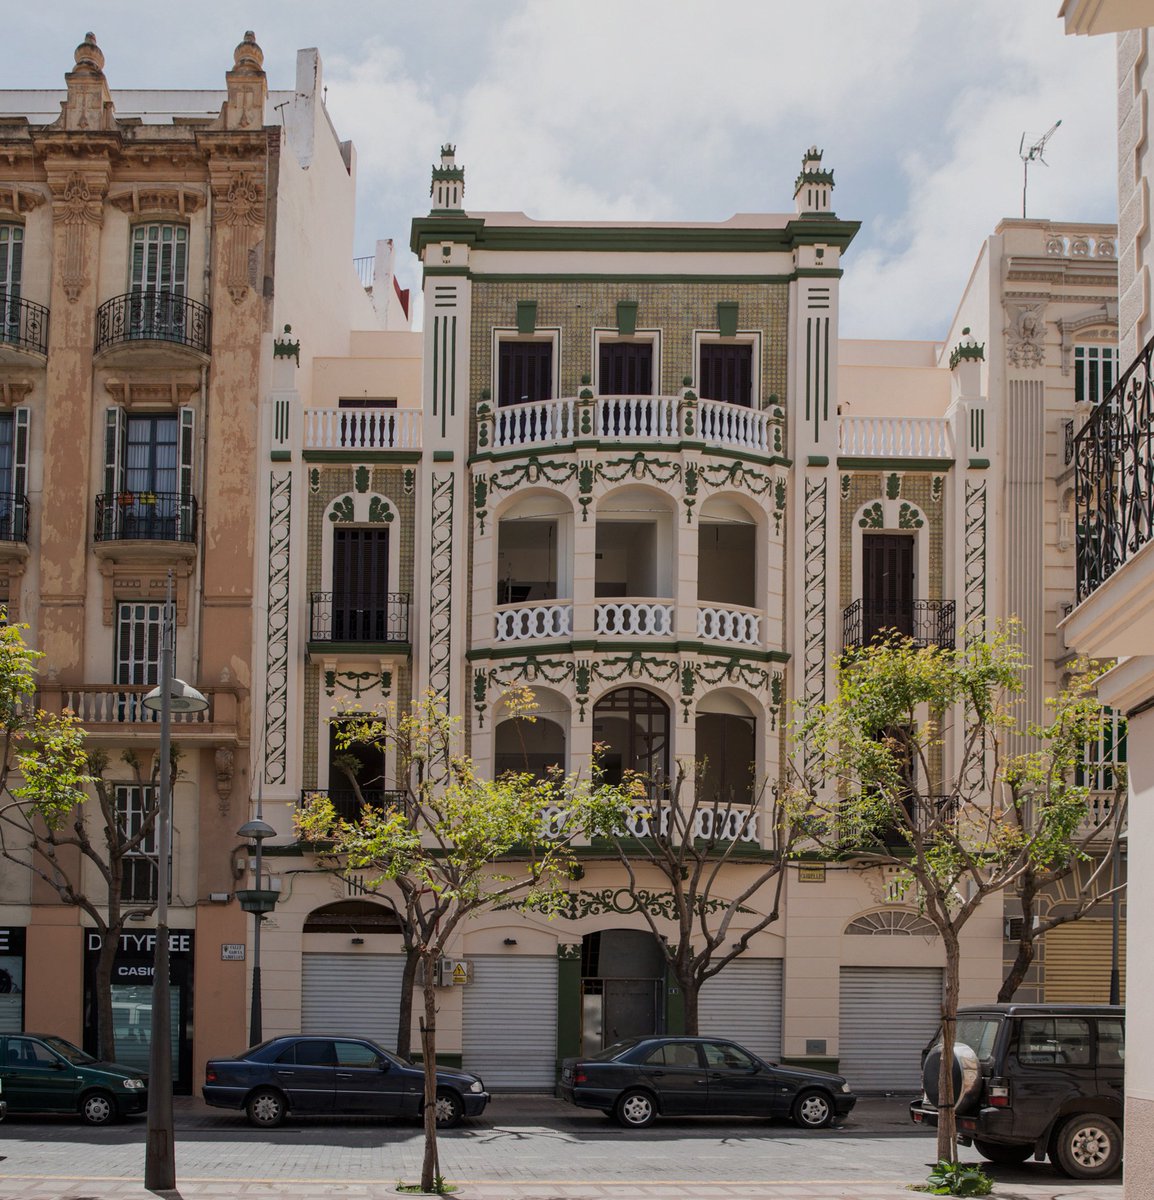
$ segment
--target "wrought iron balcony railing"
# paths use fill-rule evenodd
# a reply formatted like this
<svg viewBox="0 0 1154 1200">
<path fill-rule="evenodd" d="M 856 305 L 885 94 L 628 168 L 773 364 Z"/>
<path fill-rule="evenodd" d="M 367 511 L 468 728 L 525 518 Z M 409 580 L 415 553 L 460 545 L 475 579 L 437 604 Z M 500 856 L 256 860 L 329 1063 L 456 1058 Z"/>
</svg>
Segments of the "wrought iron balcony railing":
<svg viewBox="0 0 1154 1200">
<path fill-rule="evenodd" d="M 407 643 L 409 639 L 409 620 L 410 598 L 409 593 L 392 593 L 364 596 L 330 592 L 313 592 L 310 598 L 310 640 L 314 642 L 370 643 Z"/>
<path fill-rule="evenodd" d="M 1151 378 L 1154 339 L 1147 343 L 1074 438 L 1074 451 L 1078 600 L 1084 600 L 1154 537 L 1154 391 Z"/>
<path fill-rule="evenodd" d="M 181 294 L 165 291 L 134 292 L 116 297 L 102 304 L 97 311 L 95 351 L 99 352 L 112 346 L 142 341 L 155 341 L 179 344 L 206 355 L 210 352 L 211 311 L 208 307 Z"/>
<path fill-rule="evenodd" d="M 919 647 L 954 648 L 956 633 L 955 602 L 951 600 L 916 600 L 908 602 L 881 602 L 859 598 L 843 611 L 843 646 L 847 648 L 865 645 L 891 634 L 912 638 Z"/>
<path fill-rule="evenodd" d="M 147 540 L 196 543 L 197 505 L 195 498 L 175 493 L 125 491 L 101 494 L 96 497 L 96 512 L 94 540 L 98 542 Z"/>
<path fill-rule="evenodd" d="M 0 492 L 0 542 L 9 542 L 26 543 L 28 538 L 28 501 L 25 495 L 15 492 Z"/>
<path fill-rule="evenodd" d="M 47 356 L 48 350 L 49 309 L 43 306 L 26 300 L 21 297 L 7 294 L 0 289 L 0 345 L 8 345 Z"/>
<path fill-rule="evenodd" d="M 407 802 L 407 794 L 402 790 L 362 789 L 360 801 L 352 788 L 342 789 L 328 789 L 313 788 L 302 790 L 300 804 L 302 808 L 313 796 L 327 796 L 332 803 L 336 816 L 341 819 L 352 822 L 359 820 L 362 805 L 378 809 L 393 808 L 404 809 Z"/>
</svg>

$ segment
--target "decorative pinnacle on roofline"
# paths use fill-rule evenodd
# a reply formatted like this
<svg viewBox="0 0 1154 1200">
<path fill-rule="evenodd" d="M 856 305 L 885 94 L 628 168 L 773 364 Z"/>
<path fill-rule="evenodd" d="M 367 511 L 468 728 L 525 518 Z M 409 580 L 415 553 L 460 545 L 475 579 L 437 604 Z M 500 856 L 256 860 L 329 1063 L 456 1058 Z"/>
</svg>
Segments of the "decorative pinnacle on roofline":
<svg viewBox="0 0 1154 1200">
<path fill-rule="evenodd" d="M 949 363 L 951 370 L 956 368 L 960 361 L 967 360 L 984 361 L 984 344 L 978 344 L 976 340 L 971 333 L 970 327 L 963 327 L 963 339 L 951 353 Z"/>
<path fill-rule="evenodd" d="M 465 173 L 463 167 L 458 166 L 455 161 L 455 145 L 446 143 L 441 146 L 441 165 L 433 165 L 430 195 L 434 199 L 433 211 L 462 211 Z"/>
</svg>

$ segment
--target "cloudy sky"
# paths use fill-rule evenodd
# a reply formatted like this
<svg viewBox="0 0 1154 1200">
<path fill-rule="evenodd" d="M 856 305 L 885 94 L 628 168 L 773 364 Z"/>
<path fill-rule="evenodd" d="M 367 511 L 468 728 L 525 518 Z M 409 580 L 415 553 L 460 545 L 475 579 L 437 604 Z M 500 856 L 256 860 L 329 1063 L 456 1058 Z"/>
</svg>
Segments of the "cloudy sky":
<svg viewBox="0 0 1154 1200">
<path fill-rule="evenodd" d="M 1060 0 L 537 0 L 229 0 L 201 0 L 189 6 L 135 0 L 49 0 L 10 7 L 4 18 L 3 87 L 60 87 L 76 42 L 92 27 L 104 52 L 111 87 L 221 87 L 233 46 L 248 27 L 258 34 L 272 88 L 292 87 L 296 48 L 317 45 L 323 58 L 330 113 L 341 136 L 356 141 L 359 158 L 358 254 L 370 253 L 375 238 L 391 236 L 407 248 L 409 221 L 428 208 L 429 170 L 442 140 L 454 141 L 467 172 L 466 207 L 482 210 L 518 209 L 543 219 L 716 220 L 743 211 L 792 211 L 792 187 L 803 149 L 815 142 L 836 174 L 836 213 L 863 223 L 844 266 L 842 334 L 851 337 L 942 337 L 980 245 L 1001 217 L 1021 215 L 1020 139 L 1063 121 L 1047 150 L 1048 165 L 1030 169 L 1029 215 L 1060 221 L 1114 221 L 1116 211 L 1113 38 L 1067 38 L 1056 15 Z M 401 276 L 414 285 L 419 273 L 405 251 Z"/>
</svg>

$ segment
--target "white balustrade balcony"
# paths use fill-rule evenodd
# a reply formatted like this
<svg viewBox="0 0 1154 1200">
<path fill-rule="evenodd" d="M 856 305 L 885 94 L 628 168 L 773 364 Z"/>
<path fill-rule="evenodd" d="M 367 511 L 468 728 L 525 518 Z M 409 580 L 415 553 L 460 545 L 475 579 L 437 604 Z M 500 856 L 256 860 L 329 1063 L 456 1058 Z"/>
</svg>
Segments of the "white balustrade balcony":
<svg viewBox="0 0 1154 1200">
<path fill-rule="evenodd" d="M 762 617 L 759 611 L 739 606 L 723 605 L 699 605 L 697 616 L 697 635 L 703 639 L 746 646 L 760 646 Z"/>
<path fill-rule="evenodd" d="M 600 635 L 617 636 L 671 636 L 674 629 L 674 607 L 672 601 L 652 599 L 634 599 L 628 600 L 598 602 L 595 609 L 595 632 Z"/>
<path fill-rule="evenodd" d="M 593 402 L 595 436 L 611 440 L 675 440 L 679 437 L 678 414 L 680 398 L 665 396 L 601 396 Z"/>
<path fill-rule="evenodd" d="M 651 396 L 605 395 L 583 399 L 571 397 L 504 406 L 482 407 L 478 448 L 499 450 L 555 444 L 581 438 L 611 441 L 679 442 L 682 438 L 764 455 L 781 454 L 783 446 L 782 415 L 780 408 L 758 409 L 712 400 L 692 401 L 680 396 Z"/>
<path fill-rule="evenodd" d="M 512 448 L 531 445 L 550 444 L 573 439 L 577 432 L 575 422 L 576 399 L 568 398 L 520 404 L 495 409 L 493 414 L 494 428 L 494 447 L 499 448 Z"/>
<path fill-rule="evenodd" d="M 781 449 L 780 420 L 773 410 L 760 410 L 720 401 L 701 400 L 698 411 L 701 439 L 708 445 L 721 445 L 763 454 L 779 453 Z"/>
<path fill-rule="evenodd" d="M 497 642 L 513 642 L 553 637 L 569 637 L 572 631 L 572 605 L 568 603 L 550 603 L 523 604 L 500 607 L 495 613 L 495 637 Z"/>
<path fill-rule="evenodd" d="M 847 457 L 884 457 L 952 459 L 954 455 L 953 441 L 949 421 L 940 417 L 844 417 L 840 419 L 840 454 Z"/>
<path fill-rule="evenodd" d="M 422 411 L 417 409 L 377 408 L 352 409 L 305 409 L 304 414 L 304 450 L 362 451 L 367 450 L 414 450 L 422 448 Z"/>
</svg>

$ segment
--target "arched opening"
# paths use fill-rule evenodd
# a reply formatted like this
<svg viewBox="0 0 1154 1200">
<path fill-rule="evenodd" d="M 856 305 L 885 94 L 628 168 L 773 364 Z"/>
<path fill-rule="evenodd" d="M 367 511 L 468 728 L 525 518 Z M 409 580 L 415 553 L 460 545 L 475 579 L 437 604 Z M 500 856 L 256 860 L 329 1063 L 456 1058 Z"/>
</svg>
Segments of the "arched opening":
<svg viewBox="0 0 1154 1200">
<path fill-rule="evenodd" d="M 537 716 L 532 722 L 518 717 L 502 721 L 496 726 L 494 752 L 494 775 L 498 777 L 509 772 L 528 773 L 540 780 L 547 778 L 552 767 L 564 770 L 566 758 L 566 732 L 563 726 L 545 717 Z"/>
<path fill-rule="evenodd" d="M 710 499 L 702 509 L 698 525 L 698 598 L 700 603 L 708 603 L 757 607 L 756 588 L 758 565 L 757 525 L 753 517 L 738 502 L 721 497 Z"/>
<path fill-rule="evenodd" d="M 668 781 L 670 766 L 670 709 L 660 697 L 644 689 L 627 687 L 614 690 L 597 700 L 593 712 L 593 740 L 603 747 L 601 764 L 606 782 L 618 785 L 626 771 L 634 771 L 643 777 L 652 789 L 660 789 Z"/>
<path fill-rule="evenodd" d="M 347 900 L 324 905 L 313 910 L 306 917 L 302 933 L 332 933 L 362 936 L 369 934 L 381 934 L 400 935 L 403 931 L 403 926 L 396 912 L 388 906 L 360 900 Z"/>
<path fill-rule="evenodd" d="M 726 806 L 753 804 L 758 766 L 756 746 L 756 719 L 739 699 L 721 694 L 715 694 L 705 698 L 698 708 L 696 718 L 696 746 L 697 784 L 704 803 Z"/>
<path fill-rule="evenodd" d="M 663 1032 L 664 1012 L 661 1002 L 665 969 L 664 957 L 652 934 L 646 930 L 610 929 L 586 934 L 582 940 L 582 1054 L 592 1053 L 623 1039 Z"/>
</svg>

